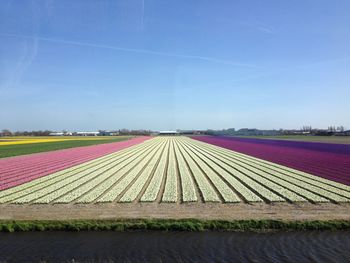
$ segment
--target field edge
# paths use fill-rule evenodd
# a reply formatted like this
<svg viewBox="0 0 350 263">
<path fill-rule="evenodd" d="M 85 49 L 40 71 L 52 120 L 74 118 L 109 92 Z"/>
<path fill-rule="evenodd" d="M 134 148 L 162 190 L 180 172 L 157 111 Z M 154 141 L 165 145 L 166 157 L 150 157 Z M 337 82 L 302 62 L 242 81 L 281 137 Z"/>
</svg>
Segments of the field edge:
<svg viewBox="0 0 350 263">
<path fill-rule="evenodd" d="M 189 219 L 179 219 L 175 220 L 171 219 L 119 219 L 117 220 L 61 220 L 31 221 L 0 221 L 0 232 L 18 232 L 41 231 L 117 231 L 121 232 L 126 231 L 137 231 L 141 230 L 158 231 L 194 231 L 198 232 L 205 231 L 246 231 L 257 232 L 285 230 L 290 231 L 319 230 L 350 230 L 350 220 L 309 220 L 297 221 L 275 220 L 211 220 Z"/>
</svg>

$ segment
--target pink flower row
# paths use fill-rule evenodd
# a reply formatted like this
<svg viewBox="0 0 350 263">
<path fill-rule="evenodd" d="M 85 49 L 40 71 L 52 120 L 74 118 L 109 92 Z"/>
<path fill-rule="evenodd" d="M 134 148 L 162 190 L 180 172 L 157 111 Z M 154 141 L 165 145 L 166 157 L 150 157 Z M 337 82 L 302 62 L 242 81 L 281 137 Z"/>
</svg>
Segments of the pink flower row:
<svg viewBox="0 0 350 263">
<path fill-rule="evenodd" d="M 55 151 L 8 158 L 4 159 L 0 159 L 0 191 L 21 184 L 22 184 L 33 180 L 71 167 L 103 156 L 126 148 L 143 142 L 152 137 L 145 136 L 141 137 L 136 137 L 126 141 L 75 148 L 60 150 Z"/>
</svg>

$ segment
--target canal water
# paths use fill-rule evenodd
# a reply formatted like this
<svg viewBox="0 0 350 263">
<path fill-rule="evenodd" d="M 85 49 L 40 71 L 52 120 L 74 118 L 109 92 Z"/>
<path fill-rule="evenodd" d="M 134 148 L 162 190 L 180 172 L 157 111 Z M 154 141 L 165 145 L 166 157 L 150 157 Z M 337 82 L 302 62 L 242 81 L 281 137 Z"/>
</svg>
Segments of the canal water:
<svg viewBox="0 0 350 263">
<path fill-rule="evenodd" d="M 13 233 L 0 233 L 0 262 L 294 262 L 350 262 L 350 231 L 310 231 L 306 232 L 285 232 L 263 233 L 229 232 L 200 232 L 196 233 L 190 232 L 35 232 Z"/>
</svg>

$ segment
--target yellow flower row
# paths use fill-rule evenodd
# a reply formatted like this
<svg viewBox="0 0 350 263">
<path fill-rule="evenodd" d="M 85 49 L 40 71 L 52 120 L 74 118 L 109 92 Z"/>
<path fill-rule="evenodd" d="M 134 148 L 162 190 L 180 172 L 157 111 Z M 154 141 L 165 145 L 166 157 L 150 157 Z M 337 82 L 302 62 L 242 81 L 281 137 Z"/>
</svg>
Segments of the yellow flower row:
<svg viewBox="0 0 350 263">
<path fill-rule="evenodd" d="M 68 139 L 29 139 L 9 140 L 4 140 L 0 139 L 0 146 L 5 145 L 12 145 L 23 144 L 40 143 L 51 142 L 64 141 Z"/>
</svg>

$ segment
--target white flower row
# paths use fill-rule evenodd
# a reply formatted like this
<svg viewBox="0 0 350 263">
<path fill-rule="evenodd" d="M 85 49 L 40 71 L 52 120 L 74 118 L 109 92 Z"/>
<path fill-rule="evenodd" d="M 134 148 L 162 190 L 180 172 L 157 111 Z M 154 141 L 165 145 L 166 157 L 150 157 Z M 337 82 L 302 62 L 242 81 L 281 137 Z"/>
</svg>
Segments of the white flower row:
<svg viewBox="0 0 350 263">
<path fill-rule="evenodd" d="M 258 167 L 264 171 L 259 173 L 265 173 L 266 176 L 273 176 L 273 180 L 282 184 L 292 190 L 303 195 L 310 200 L 317 202 L 329 202 L 328 198 L 335 201 L 340 202 L 349 202 L 350 200 L 346 198 L 323 189 L 304 182 L 294 178 L 292 177 L 294 176 L 282 174 L 276 171 Z M 256 168 L 252 166 L 248 166 L 244 160 L 239 159 L 240 164 L 249 167 L 254 171 L 259 172 Z"/>
<path fill-rule="evenodd" d="M 27 203 L 45 196 L 45 195 L 49 195 L 50 193 L 58 191 L 59 188 L 69 184 L 80 178 L 84 175 L 86 170 L 92 170 L 96 169 L 96 166 L 93 166 L 93 168 L 89 168 L 84 170 L 80 172 L 74 172 L 67 174 L 64 176 L 57 177 L 51 180 L 46 181 L 42 184 L 40 188 L 38 187 L 34 187 L 36 188 L 34 192 L 32 191 L 35 189 L 28 189 L 24 191 L 21 192 L 27 194 L 25 195 L 12 201 L 12 203 Z M 102 164 L 101 164 L 97 166 L 100 168 L 100 165 L 104 165 Z"/>
<path fill-rule="evenodd" d="M 101 183 L 109 179 L 109 177 L 113 176 L 119 170 L 125 165 L 124 162 L 131 158 L 129 157 L 131 156 L 125 156 L 121 158 L 118 158 L 118 164 L 111 168 L 105 171 L 101 170 L 99 175 L 94 178 L 90 180 L 87 179 L 82 186 L 78 187 L 72 191 L 54 201 L 54 203 L 69 203 L 78 198 L 87 192 L 92 190 L 95 187 Z M 133 155 L 138 155 L 139 153 L 134 151 Z"/>
<path fill-rule="evenodd" d="M 79 174 L 79 178 L 72 178 L 72 180 L 67 180 L 60 183 L 47 188 L 46 189 L 46 194 L 39 198 L 34 201 L 34 203 L 49 203 L 62 196 L 65 195 L 71 191 L 72 191 L 81 186 L 87 182 L 88 182 L 95 179 L 102 174 L 113 168 L 117 165 L 117 163 L 112 161 L 113 162 L 109 163 L 102 167 L 100 167 L 92 172 L 86 171 L 82 172 L 84 173 Z"/>
<path fill-rule="evenodd" d="M 226 160 L 228 159 L 221 158 L 223 162 L 227 164 L 234 169 L 236 169 L 239 173 L 244 174 L 246 182 L 248 180 L 252 182 L 254 181 L 259 183 L 254 185 L 256 186 L 252 186 L 258 193 L 262 193 L 258 189 L 257 187 L 262 188 L 257 185 L 259 184 L 265 186 L 263 187 L 269 189 L 273 190 L 281 195 L 286 198 L 292 201 L 306 201 L 305 199 L 286 188 L 268 180 L 260 175 L 256 174 L 232 161 Z M 271 195 L 271 193 L 268 194 L 272 197 L 273 195 L 274 197 L 278 196 L 277 198 L 273 199 L 268 196 L 266 197 L 271 201 L 285 201 L 285 199 L 281 197 L 276 194 Z M 220 157 L 218 156 L 220 155 L 216 154 L 214 155 Z"/>
<path fill-rule="evenodd" d="M 89 203 L 93 202 L 112 186 L 123 176 L 131 169 L 136 165 L 139 160 L 140 159 L 145 158 L 150 152 L 153 149 L 154 145 L 147 145 L 140 149 L 138 153 L 130 157 L 125 161 L 121 163 L 121 169 L 120 169 L 111 176 L 109 177 L 98 185 L 93 187 L 90 191 L 76 201 L 76 203 Z"/>
<path fill-rule="evenodd" d="M 298 186 L 287 181 L 289 179 L 286 177 L 281 179 L 276 172 L 272 174 L 269 174 L 265 172 L 259 170 L 253 167 L 247 165 L 241 161 L 237 161 L 234 163 L 239 163 L 240 166 L 250 170 L 252 173 L 258 175 L 258 176 L 267 180 L 269 179 L 273 181 L 275 183 L 280 185 L 280 187 L 274 189 L 278 192 L 285 196 L 290 200 L 294 202 L 307 201 L 306 199 L 301 196 L 305 197 L 309 200 L 311 200 L 315 202 L 329 202 L 329 200 L 302 188 Z"/>
<path fill-rule="evenodd" d="M 161 144 L 156 153 L 145 167 L 144 167 L 136 181 L 132 184 L 119 201 L 120 202 L 133 202 L 137 197 L 138 196 L 148 180 L 152 174 L 152 172 L 159 159 L 160 158 L 163 151 L 164 146 L 165 148 L 165 143 L 161 143 Z"/>
<path fill-rule="evenodd" d="M 169 140 L 167 140 L 167 144 L 162 155 L 160 161 L 148 186 L 145 192 L 141 198 L 141 202 L 154 202 L 157 198 L 162 182 L 165 171 L 167 160 L 169 148 Z"/>
<path fill-rule="evenodd" d="M 36 191 L 17 199 L 12 202 L 15 203 L 26 203 L 34 201 L 34 203 L 48 203 L 87 181 L 118 163 L 120 158 L 124 156 L 128 157 L 128 156 L 134 152 L 134 148 L 131 151 L 118 154 L 113 154 L 113 157 L 110 156 L 90 165 L 80 167 L 80 169 L 75 169 L 72 166 L 72 171 L 64 176 L 63 178 L 57 177 L 53 180 L 49 180 L 44 182 L 43 187 Z"/>
<path fill-rule="evenodd" d="M 205 202 L 219 202 L 220 200 L 215 191 L 206 178 L 195 162 L 192 159 L 189 155 L 184 149 L 182 152 L 184 157 L 187 161 L 194 177 L 197 183 L 202 194 L 203 198 Z"/>
<path fill-rule="evenodd" d="M 319 192 L 321 194 L 330 198 L 335 201 L 340 202 L 350 202 L 350 187 L 345 185 L 338 189 L 338 184 L 331 184 L 334 182 L 329 180 L 308 174 L 303 172 L 299 172 L 298 170 L 286 169 L 282 169 L 276 166 L 276 167 L 267 164 L 256 162 L 258 161 L 249 159 L 244 156 L 240 156 L 242 160 L 245 160 L 257 166 L 261 169 L 267 171 L 271 170 L 280 174 L 285 175 L 286 180 L 289 180 L 296 183 L 300 184 L 304 187 L 306 187 L 313 191 Z M 348 187 L 348 191 L 344 190 Z"/>
<path fill-rule="evenodd" d="M 113 202 L 128 186 L 139 174 L 150 160 L 151 160 L 152 156 L 159 150 L 160 146 L 160 144 L 158 144 L 155 148 L 151 150 L 151 151 L 144 159 L 140 160 L 140 158 L 136 158 L 136 166 L 134 162 L 134 167 L 133 167 L 126 172 L 127 174 L 105 194 L 101 197 L 97 199 L 97 202 Z"/>
<path fill-rule="evenodd" d="M 238 192 L 249 202 L 262 202 L 263 200 L 257 195 L 238 180 L 225 170 L 215 163 L 212 157 L 207 153 L 200 148 L 196 146 L 191 145 L 196 152 L 207 162 L 209 166 L 219 174 Z"/>
<path fill-rule="evenodd" d="M 33 193 L 38 190 L 64 179 L 68 177 L 76 174 L 88 168 L 94 167 L 99 164 L 114 157 L 112 155 L 108 155 L 97 159 L 92 160 L 82 164 L 48 175 L 34 180 L 29 182 L 0 192 L 0 203 L 9 202 L 29 194 Z"/>
<path fill-rule="evenodd" d="M 193 149 L 185 146 L 184 146 L 183 150 L 187 150 L 189 154 L 192 158 L 204 172 L 210 180 L 218 190 L 222 196 L 225 202 L 229 203 L 240 202 L 240 200 L 238 196 L 234 192 L 215 172 L 193 152 Z"/>
<path fill-rule="evenodd" d="M 177 143 L 174 144 L 175 153 L 177 160 L 180 176 L 181 180 L 182 192 L 182 198 L 183 202 L 194 202 L 198 200 L 197 198 L 196 191 L 193 180 L 191 179 L 191 175 L 184 160 L 182 155 L 179 150 Z"/>
<path fill-rule="evenodd" d="M 215 154 L 210 157 L 214 160 L 222 167 L 226 170 L 230 172 L 230 174 L 231 174 L 240 180 L 245 182 L 248 185 L 257 193 L 266 199 L 271 202 L 281 202 L 285 201 L 285 199 L 277 195 L 271 191 L 268 187 L 268 186 L 260 184 L 253 180 L 248 176 L 244 174 L 241 170 L 236 169 L 236 167 L 231 165 L 228 161 L 223 158 L 219 158 L 219 156 Z"/>
<path fill-rule="evenodd" d="M 171 141 L 169 153 L 169 157 L 165 187 L 164 192 L 162 198 L 162 202 L 177 202 L 178 197 L 177 194 L 177 183 L 176 166 L 174 152 L 174 148 L 173 141 Z"/>
</svg>

